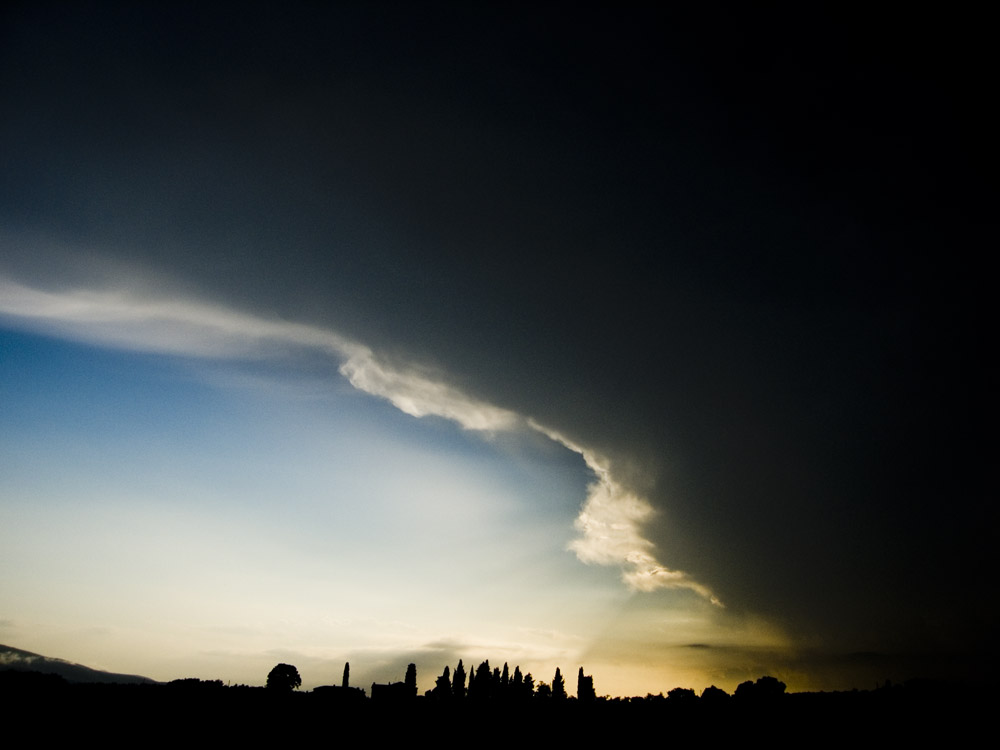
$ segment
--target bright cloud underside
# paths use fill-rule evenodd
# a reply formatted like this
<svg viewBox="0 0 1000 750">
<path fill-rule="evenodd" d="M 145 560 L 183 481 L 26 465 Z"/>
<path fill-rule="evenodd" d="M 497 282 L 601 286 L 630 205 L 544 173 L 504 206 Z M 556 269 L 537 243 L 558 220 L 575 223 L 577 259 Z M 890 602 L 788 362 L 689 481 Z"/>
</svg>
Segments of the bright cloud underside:
<svg viewBox="0 0 1000 750">
<path fill-rule="evenodd" d="M 358 390 L 387 400 L 401 411 L 414 417 L 435 416 L 451 420 L 467 430 L 490 432 L 532 428 L 580 455 L 595 476 L 575 524 L 581 535 L 569 546 L 583 563 L 621 566 L 624 582 L 631 590 L 688 589 L 721 606 L 711 591 L 685 573 L 667 568 L 652 555 L 654 544 L 642 535 L 642 525 L 654 511 L 648 502 L 615 482 L 606 459 L 524 416 L 471 397 L 441 379 L 411 366 L 391 365 L 366 346 L 327 328 L 281 320 L 272 320 L 219 306 L 180 298 L 156 299 L 114 290 L 45 291 L 0 277 L 0 313 L 30 328 L 63 337 L 117 348 L 201 357 L 265 358 L 296 348 L 322 352 L 340 360 L 339 372 Z"/>
</svg>

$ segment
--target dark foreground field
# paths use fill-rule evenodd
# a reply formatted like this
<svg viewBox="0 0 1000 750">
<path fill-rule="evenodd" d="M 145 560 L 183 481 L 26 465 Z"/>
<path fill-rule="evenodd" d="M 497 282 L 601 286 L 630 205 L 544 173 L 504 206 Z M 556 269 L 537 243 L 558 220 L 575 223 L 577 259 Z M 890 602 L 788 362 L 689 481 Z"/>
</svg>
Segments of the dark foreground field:
<svg viewBox="0 0 1000 750">
<path fill-rule="evenodd" d="M 190 742 L 279 742 L 283 745 L 388 742 L 526 747 L 545 741 L 596 744 L 643 741 L 665 746 L 683 742 L 712 743 L 750 741 L 801 745 L 975 739 L 996 709 L 995 693 L 942 683 L 911 683 L 868 691 L 787 694 L 756 700 L 727 697 L 674 699 L 661 696 L 613 699 L 515 702 L 437 701 L 428 697 L 392 702 L 338 698 L 316 692 L 277 693 L 266 689 L 190 680 L 166 684 L 126 685 L 72 684 L 52 675 L 38 673 L 0 672 L 0 701 L 9 724 L 29 727 L 29 737 L 87 738 L 112 743 L 140 743 L 151 739 Z"/>
</svg>

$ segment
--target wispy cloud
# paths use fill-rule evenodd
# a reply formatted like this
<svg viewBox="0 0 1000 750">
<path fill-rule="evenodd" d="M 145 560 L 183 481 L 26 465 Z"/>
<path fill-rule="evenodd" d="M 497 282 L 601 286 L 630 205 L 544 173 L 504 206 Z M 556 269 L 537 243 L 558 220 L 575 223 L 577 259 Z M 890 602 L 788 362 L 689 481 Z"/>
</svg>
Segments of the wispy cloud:
<svg viewBox="0 0 1000 750">
<path fill-rule="evenodd" d="M 416 417 L 434 415 L 455 421 L 466 429 L 484 431 L 510 430 L 521 421 L 515 413 L 469 397 L 457 389 L 441 381 L 425 376 L 413 369 L 402 369 L 392 368 L 379 361 L 372 352 L 366 350 L 352 356 L 340 366 L 340 371 L 354 387 L 367 393 L 385 398 L 403 412 Z"/>
<path fill-rule="evenodd" d="M 395 367 L 379 359 L 371 349 L 327 328 L 261 317 L 195 301 L 179 299 L 153 299 L 119 291 L 76 290 L 52 292 L 33 288 L 0 277 L 0 313 L 27 322 L 31 327 L 65 337 L 119 348 L 200 357 L 271 357 L 297 347 L 323 351 L 341 360 L 340 371 L 356 389 L 388 400 L 405 413 L 418 417 L 431 415 L 450 419 L 469 430 L 508 430 L 518 423 L 516 414 L 472 398 L 439 379 L 422 374 L 414 367 Z"/>
<path fill-rule="evenodd" d="M 271 355 L 275 345 L 294 346 L 323 350 L 340 357 L 350 357 L 367 353 L 365 347 L 328 329 L 280 320 L 270 320 L 218 306 L 178 298 L 158 299 L 116 290 L 79 289 L 60 291 L 40 290 L 0 277 L 0 314 L 21 319 L 31 327 L 62 336 L 129 350 L 148 351 L 199 357 L 262 357 Z"/>
<path fill-rule="evenodd" d="M 68 338 L 119 348 L 200 357 L 271 358 L 301 348 L 325 353 L 340 360 L 339 371 L 357 390 L 388 400 L 401 411 L 414 417 L 435 416 L 454 421 L 465 429 L 477 431 L 502 431 L 525 427 L 532 428 L 580 455 L 595 476 L 574 526 L 582 533 L 569 547 L 583 563 L 621 566 L 625 584 L 633 590 L 688 589 L 721 606 L 712 591 L 685 573 L 662 565 L 653 554 L 654 544 L 642 535 L 642 526 L 654 512 L 649 502 L 623 486 L 613 477 L 609 461 L 555 431 L 511 411 L 470 396 L 441 377 L 410 365 L 391 364 L 366 346 L 328 328 L 282 320 L 268 319 L 216 305 L 179 298 L 157 298 L 116 290 L 83 289 L 50 291 L 33 288 L 0 276 L 0 315 L 20 321 L 24 326 Z"/>
</svg>

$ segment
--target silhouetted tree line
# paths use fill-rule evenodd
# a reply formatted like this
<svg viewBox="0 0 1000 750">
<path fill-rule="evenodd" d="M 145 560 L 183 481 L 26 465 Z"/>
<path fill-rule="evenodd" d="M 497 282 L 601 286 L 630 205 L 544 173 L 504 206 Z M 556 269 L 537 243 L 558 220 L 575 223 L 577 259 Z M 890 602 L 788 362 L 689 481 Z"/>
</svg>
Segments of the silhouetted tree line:
<svg viewBox="0 0 1000 750">
<path fill-rule="evenodd" d="M 477 668 L 469 673 L 467 685 L 464 662 L 460 659 L 453 673 L 447 665 L 436 680 L 434 688 L 425 692 L 424 697 L 437 702 L 451 702 L 468 701 L 474 703 L 498 701 L 515 703 L 520 702 L 551 699 L 559 701 L 567 699 L 564 681 L 559 668 L 557 668 L 551 686 L 543 682 L 536 685 L 531 673 L 523 674 L 517 665 L 511 674 L 509 664 L 505 662 L 502 668 L 496 667 L 491 668 L 488 660 L 481 662 Z M 585 676 L 581 666 L 578 679 L 578 695 L 583 695 L 585 700 L 595 700 L 592 676 Z"/>
<path fill-rule="evenodd" d="M 59 676 L 28 672 L 0 671 L 0 703 L 11 717 L 42 710 L 83 722 L 93 715 L 112 716 L 125 728 L 180 727 L 198 723 L 239 733 L 241 727 L 280 727 L 283 722 L 297 722 L 304 726 L 324 726 L 332 718 L 391 735 L 401 727 L 431 731 L 449 725 L 474 732 L 487 721 L 519 721 L 519 725 L 582 741 L 613 739 L 611 733 L 624 725 L 643 731 L 670 725 L 672 737 L 693 738 L 705 730 L 773 731 L 780 729 L 849 733 L 871 726 L 909 727 L 944 717 L 960 716 L 983 692 L 963 686 L 931 682 L 881 685 L 869 691 L 788 694 L 785 683 L 770 675 L 740 684 L 732 695 L 713 685 L 700 693 L 681 686 L 656 695 L 614 698 L 596 695 L 593 677 L 578 669 L 575 696 L 568 696 L 562 671 L 557 669 L 550 683 L 539 681 L 516 666 L 493 667 L 488 660 L 468 670 L 461 659 L 453 669 L 447 665 L 426 694 L 417 696 L 417 667 L 411 663 L 401 681 L 373 688 L 371 696 L 349 684 L 350 667 L 345 665 L 342 683 L 301 691 L 299 670 L 288 664 L 272 668 L 266 687 L 223 684 L 222 680 L 179 679 L 168 683 L 140 684 L 71 683 Z"/>
</svg>

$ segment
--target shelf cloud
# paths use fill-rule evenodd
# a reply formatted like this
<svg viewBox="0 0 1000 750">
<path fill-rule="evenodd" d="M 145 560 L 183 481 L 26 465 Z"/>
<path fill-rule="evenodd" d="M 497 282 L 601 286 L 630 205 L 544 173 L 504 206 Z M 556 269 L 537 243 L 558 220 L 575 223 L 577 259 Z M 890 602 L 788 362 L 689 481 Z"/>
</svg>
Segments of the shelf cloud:
<svg viewBox="0 0 1000 750">
<path fill-rule="evenodd" d="M 574 525 L 581 535 L 569 547 L 583 563 L 622 567 L 622 580 L 632 591 L 649 592 L 662 588 L 690 590 L 718 605 L 722 604 L 709 588 L 682 572 L 665 567 L 653 554 L 654 544 L 642 535 L 642 525 L 654 512 L 648 501 L 623 488 L 613 477 L 607 460 L 526 416 L 470 397 L 444 380 L 421 372 L 415 366 L 391 365 L 366 346 L 329 329 L 288 321 L 274 320 L 203 302 L 177 298 L 158 299 L 117 290 L 73 289 L 56 291 L 42 290 L 0 276 L 0 313 L 27 327 L 102 346 L 191 357 L 265 357 L 299 347 L 324 353 L 340 360 L 339 371 L 357 390 L 388 401 L 401 411 L 413 417 L 435 416 L 452 421 L 469 431 L 494 432 L 530 428 L 580 455 L 594 477 Z"/>
</svg>

